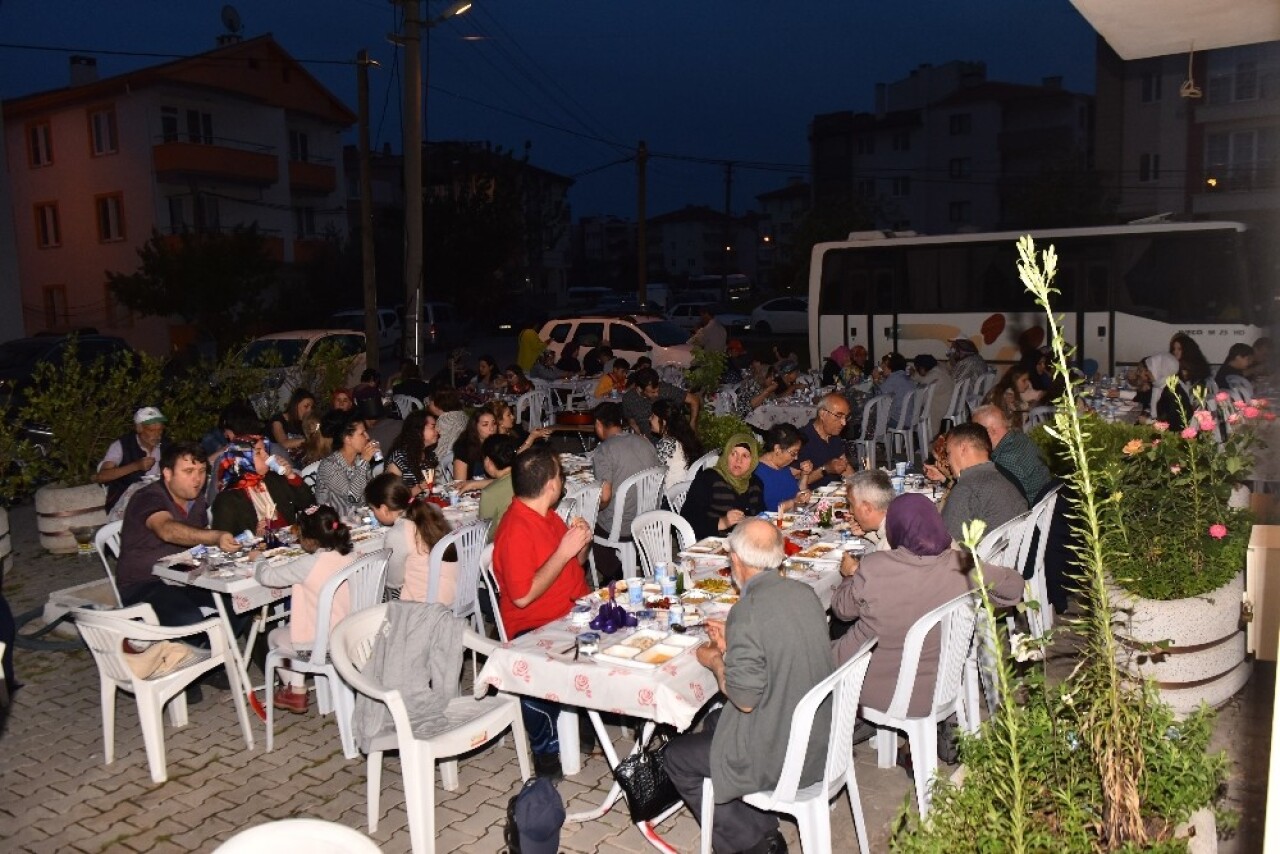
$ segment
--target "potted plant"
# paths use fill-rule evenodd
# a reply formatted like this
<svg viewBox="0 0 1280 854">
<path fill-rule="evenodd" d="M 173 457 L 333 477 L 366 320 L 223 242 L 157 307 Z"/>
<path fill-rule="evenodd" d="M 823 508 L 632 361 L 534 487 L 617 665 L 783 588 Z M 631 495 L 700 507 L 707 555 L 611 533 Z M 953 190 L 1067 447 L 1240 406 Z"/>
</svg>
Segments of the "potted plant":
<svg viewBox="0 0 1280 854">
<path fill-rule="evenodd" d="M 999 851 L 1027 852 L 1052 850 L 1066 852 L 1185 850 L 1185 822 L 1214 805 L 1225 777 L 1226 756 L 1206 754 L 1213 712 L 1203 707 L 1180 722 L 1149 683 L 1135 682 L 1119 665 L 1111 566 L 1116 505 L 1128 500 L 1119 492 L 1104 493 L 1096 465 L 1098 445 L 1089 435 L 1096 422 L 1078 411 L 1076 389 L 1068 374 L 1069 356 L 1050 305 L 1057 256 L 1051 247 L 1038 263 L 1033 242 L 1026 236 L 1018 243 L 1020 276 L 1046 313 L 1057 373 L 1066 384 L 1063 403 L 1048 430 L 1070 460 L 1065 475 L 1072 488 L 1072 518 L 1077 535 L 1085 614 L 1067 628 L 1080 636 L 1079 662 L 1067 678 L 1055 684 L 1047 680 L 1042 654 L 1052 636 L 1036 641 L 1008 635 L 985 593 L 979 626 L 989 644 L 1010 649 L 1014 657 L 996 656 L 993 674 L 1000 702 L 975 738 L 961 738 L 962 781 L 936 780 L 930 812 L 924 819 L 905 809 L 894 828 L 892 849 L 901 852 Z M 984 534 L 980 522 L 967 525 L 964 538 L 972 549 Z M 975 569 L 980 590 L 982 569 Z"/>
</svg>

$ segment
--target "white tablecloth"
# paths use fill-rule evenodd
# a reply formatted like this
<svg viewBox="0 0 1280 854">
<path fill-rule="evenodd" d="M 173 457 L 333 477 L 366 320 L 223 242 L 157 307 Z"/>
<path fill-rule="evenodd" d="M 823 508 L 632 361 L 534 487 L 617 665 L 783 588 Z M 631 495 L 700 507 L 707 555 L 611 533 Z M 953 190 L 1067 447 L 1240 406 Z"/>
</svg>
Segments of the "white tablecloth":
<svg viewBox="0 0 1280 854">
<path fill-rule="evenodd" d="M 800 427 L 813 420 L 816 409 L 816 404 L 786 404 L 766 403 L 754 410 L 746 420 L 749 424 L 762 430 L 766 430 L 778 424 L 785 423 Z"/>
</svg>

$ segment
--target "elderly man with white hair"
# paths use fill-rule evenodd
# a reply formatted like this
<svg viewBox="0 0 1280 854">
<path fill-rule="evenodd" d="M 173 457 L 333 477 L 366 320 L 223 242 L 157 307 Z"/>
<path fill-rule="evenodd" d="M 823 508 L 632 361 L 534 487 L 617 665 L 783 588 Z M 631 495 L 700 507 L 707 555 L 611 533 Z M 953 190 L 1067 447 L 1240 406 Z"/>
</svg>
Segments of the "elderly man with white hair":
<svg viewBox="0 0 1280 854">
<path fill-rule="evenodd" d="M 822 605 L 810 587 L 777 574 L 784 557 L 782 536 L 770 522 L 754 517 L 740 523 L 728 537 L 732 579 L 742 595 L 725 622 L 708 620 L 710 643 L 697 650 L 698 661 L 713 672 L 727 701 L 721 712 L 709 714 L 701 732 L 677 737 L 666 750 L 666 772 L 695 816 L 701 816 L 702 779 L 712 778 L 716 802 L 713 841 L 715 851 L 773 854 L 787 850 L 775 815 L 754 809 L 740 800 L 743 795 L 775 787 L 787 752 L 787 734 L 798 701 L 833 670 Z M 802 786 L 820 781 L 823 772 L 830 721 L 829 705 L 816 715 L 801 779 Z"/>
</svg>

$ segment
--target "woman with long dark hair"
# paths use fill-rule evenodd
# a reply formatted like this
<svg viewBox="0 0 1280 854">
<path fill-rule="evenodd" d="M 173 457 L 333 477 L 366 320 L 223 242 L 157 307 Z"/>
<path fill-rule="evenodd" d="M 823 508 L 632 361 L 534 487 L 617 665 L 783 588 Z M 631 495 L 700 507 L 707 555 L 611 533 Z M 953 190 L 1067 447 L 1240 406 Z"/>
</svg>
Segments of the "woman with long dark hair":
<svg viewBox="0 0 1280 854">
<path fill-rule="evenodd" d="M 460 482 L 473 481 L 469 486 L 479 489 L 488 484 L 483 465 L 483 442 L 498 431 L 498 422 L 491 410 L 481 408 L 469 421 L 466 428 L 455 444 L 453 450 L 453 479 Z"/>
<path fill-rule="evenodd" d="M 656 450 L 659 460 L 667 469 L 663 487 L 670 487 L 687 479 L 689 466 L 703 454 L 702 447 L 689 421 L 688 409 L 683 403 L 659 397 L 652 405 L 649 428 L 656 441 Z"/>
<path fill-rule="evenodd" d="M 271 419 L 268 426 L 271 439 L 288 450 L 295 463 L 300 462 L 305 438 L 303 422 L 315 409 L 315 396 L 310 390 L 299 388 L 292 393 L 285 410 Z"/>
<path fill-rule="evenodd" d="M 437 451 L 439 436 L 436 417 L 424 409 L 413 410 L 404 420 L 402 428 L 389 453 L 385 472 L 397 475 L 414 496 L 425 490 L 434 479 L 439 466 Z"/>
<path fill-rule="evenodd" d="M 380 524 L 390 527 L 384 545 L 392 550 L 385 583 L 387 589 L 399 591 L 399 598 L 404 601 L 427 602 L 429 591 L 429 560 L 431 549 L 452 530 L 438 506 L 420 497 L 415 497 L 395 475 L 384 473 L 370 481 L 365 490 L 365 501 Z M 451 548 L 444 551 L 437 591 L 431 601 L 451 606 L 456 592 L 457 576 L 457 554 Z"/>
</svg>

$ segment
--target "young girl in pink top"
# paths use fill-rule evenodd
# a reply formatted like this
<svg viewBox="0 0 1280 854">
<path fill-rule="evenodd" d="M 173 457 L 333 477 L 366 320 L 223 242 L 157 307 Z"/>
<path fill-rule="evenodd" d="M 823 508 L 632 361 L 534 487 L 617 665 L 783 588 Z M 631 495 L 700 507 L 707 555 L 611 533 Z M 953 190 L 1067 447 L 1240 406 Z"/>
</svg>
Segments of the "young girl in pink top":
<svg viewBox="0 0 1280 854">
<path fill-rule="evenodd" d="M 354 560 L 350 529 L 339 518 L 337 511 L 326 505 L 313 505 L 298 514 L 299 544 L 308 555 L 278 566 L 263 563 L 256 569 L 256 579 L 265 586 L 279 588 L 292 585 L 291 619 L 288 625 L 274 628 L 268 636 L 269 646 L 274 649 L 288 642 L 296 652 L 310 649 L 315 639 L 320 593 L 326 582 Z M 308 705 L 304 674 L 280 668 L 278 671 L 284 684 L 274 694 L 273 701 L 276 708 L 298 713 L 306 713 Z M 329 622 L 330 630 L 348 614 L 350 607 L 348 585 L 344 584 L 334 593 Z"/>
</svg>

